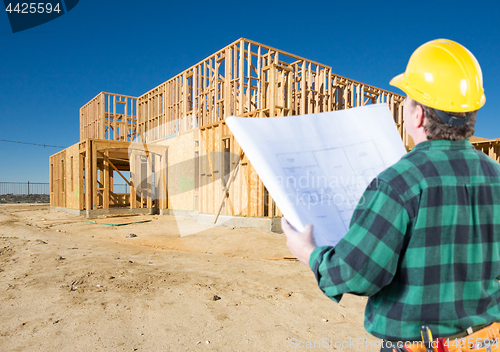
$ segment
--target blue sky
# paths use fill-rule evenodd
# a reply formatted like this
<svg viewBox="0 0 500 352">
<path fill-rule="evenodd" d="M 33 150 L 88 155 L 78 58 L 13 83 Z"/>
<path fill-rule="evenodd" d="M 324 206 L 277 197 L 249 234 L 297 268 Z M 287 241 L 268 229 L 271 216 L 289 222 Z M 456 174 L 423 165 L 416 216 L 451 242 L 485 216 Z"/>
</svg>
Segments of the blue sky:
<svg viewBox="0 0 500 352">
<path fill-rule="evenodd" d="M 385 89 L 401 93 L 387 83 L 392 77 L 404 71 L 410 55 L 420 45 L 435 38 L 447 38 L 460 42 L 472 51 L 482 66 L 487 105 L 479 112 L 475 135 L 488 138 L 500 138 L 500 84 L 499 58 L 500 54 L 499 10 L 495 2 L 479 0 L 474 2 L 426 0 L 417 2 L 387 1 L 271 1 L 238 2 L 234 1 L 105 1 L 81 0 L 75 8 L 63 16 L 37 27 L 13 34 L 5 11 L 0 16 L 0 139 L 46 144 L 66 147 L 79 142 L 79 108 L 101 91 L 138 96 L 241 37 L 249 39 L 331 66 L 334 73 Z M 49 156 L 61 149 L 0 142 L 0 181 L 21 182 L 49 182 Z"/>
</svg>

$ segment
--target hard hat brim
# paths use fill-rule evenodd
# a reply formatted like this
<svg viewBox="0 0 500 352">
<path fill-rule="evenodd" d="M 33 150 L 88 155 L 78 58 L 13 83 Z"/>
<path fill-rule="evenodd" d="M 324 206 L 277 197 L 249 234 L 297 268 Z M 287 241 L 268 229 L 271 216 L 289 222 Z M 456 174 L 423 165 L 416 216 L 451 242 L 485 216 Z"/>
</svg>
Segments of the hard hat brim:
<svg viewBox="0 0 500 352">
<path fill-rule="evenodd" d="M 400 74 L 391 79 L 391 80 L 389 83 L 389 84 L 398 88 L 404 91 L 405 91 L 404 82 L 404 73 L 403 73 L 401 74 Z"/>
</svg>

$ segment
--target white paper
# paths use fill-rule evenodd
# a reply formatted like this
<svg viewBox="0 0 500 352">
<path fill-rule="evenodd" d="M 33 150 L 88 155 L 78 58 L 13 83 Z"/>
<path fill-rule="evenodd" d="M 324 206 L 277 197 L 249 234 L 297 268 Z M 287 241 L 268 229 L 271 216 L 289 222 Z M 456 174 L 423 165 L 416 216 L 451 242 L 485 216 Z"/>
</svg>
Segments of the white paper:
<svg viewBox="0 0 500 352">
<path fill-rule="evenodd" d="M 328 245 L 335 245 L 347 232 L 352 214 L 367 185 L 382 171 L 399 160 L 406 152 L 391 114 L 386 104 L 377 104 L 345 110 L 297 116 L 266 118 L 245 118 L 231 116 L 225 121 L 286 219 L 299 231 L 303 231 L 306 224 L 310 223 L 314 224 L 314 234 L 317 246 Z"/>
</svg>

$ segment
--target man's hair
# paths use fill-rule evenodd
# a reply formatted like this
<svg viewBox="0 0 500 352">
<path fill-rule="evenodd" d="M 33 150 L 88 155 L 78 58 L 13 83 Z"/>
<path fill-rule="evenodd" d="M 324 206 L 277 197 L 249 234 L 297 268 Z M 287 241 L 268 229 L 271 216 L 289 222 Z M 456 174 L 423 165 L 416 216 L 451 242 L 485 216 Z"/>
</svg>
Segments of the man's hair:
<svg viewBox="0 0 500 352">
<path fill-rule="evenodd" d="M 471 116 L 468 121 L 464 126 L 449 126 L 439 118 L 433 109 L 414 100 L 414 104 L 421 106 L 424 112 L 424 116 L 427 118 L 424 126 L 428 140 L 444 139 L 449 140 L 459 140 L 471 137 L 474 134 L 477 111 L 473 111 Z M 447 114 L 459 118 L 464 118 L 471 112 L 463 112 L 459 113 L 453 112 L 444 112 Z"/>
</svg>

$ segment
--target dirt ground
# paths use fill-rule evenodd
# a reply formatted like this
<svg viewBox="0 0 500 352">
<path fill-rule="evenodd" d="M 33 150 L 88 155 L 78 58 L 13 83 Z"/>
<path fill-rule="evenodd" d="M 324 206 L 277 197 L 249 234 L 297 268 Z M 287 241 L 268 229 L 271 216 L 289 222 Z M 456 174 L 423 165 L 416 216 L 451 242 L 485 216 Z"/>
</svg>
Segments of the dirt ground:
<svg viewBox="0 0 500 352">
<path fill-rule="evenodd" d="M 86 219 L 71 216 L 61 212 L 50 212 L 47 205 L 14 204 L 0 206 L 0 351 L 286 351 L 311 350 L 378 351 L 379 340 L 366 333 L 363 326 L 363 316 L 366 298 L 346 294 L 339 305 L 330 300 L 318 289 L 312 271 L 296 261 L 270 259 L 290 256 L 283 235 L 250 228 L 207 227 L 204 231 L 180 238 L 176 219 L 172 216 L 142 216 L 96 220 L 100 222 L 152 221 L 121 226 L 112 226 L 88 223 Z M 181 225 L 200 229 L 200 225 L 186 218 Z"/>
</svg>

